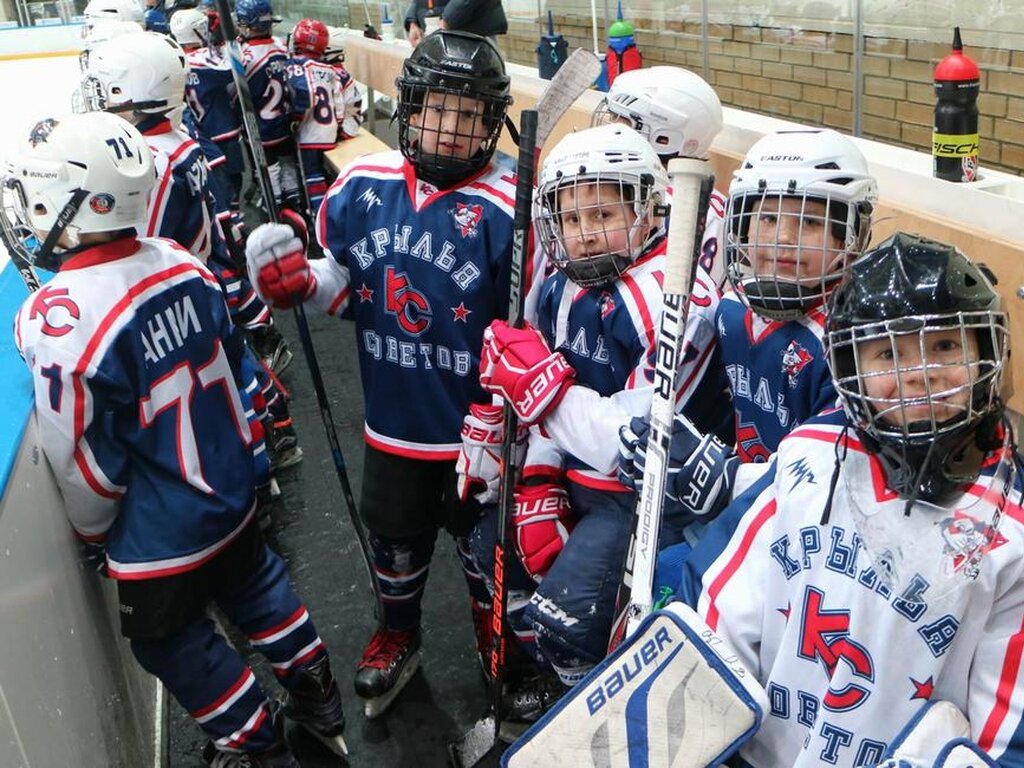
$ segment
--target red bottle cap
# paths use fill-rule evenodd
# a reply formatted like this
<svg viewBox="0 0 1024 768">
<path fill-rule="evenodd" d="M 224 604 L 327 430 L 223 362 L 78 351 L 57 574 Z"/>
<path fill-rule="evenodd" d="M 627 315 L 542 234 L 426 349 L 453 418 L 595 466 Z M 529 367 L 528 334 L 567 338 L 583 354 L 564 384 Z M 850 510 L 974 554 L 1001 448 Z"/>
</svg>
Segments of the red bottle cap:
<svg viewBox="0 0 1024 768">
<path fill-rule="evenodd" d="M 960 35 L 960 29 L 956 26 L 954 33 L 952 52 L 940 61 L 935 70 L 934 75 L 935 81 L 971 81 L 980 79 L 980 72 L 976 63 L 970 58 L 963 54 L 963 48 Z"/>
</svg>

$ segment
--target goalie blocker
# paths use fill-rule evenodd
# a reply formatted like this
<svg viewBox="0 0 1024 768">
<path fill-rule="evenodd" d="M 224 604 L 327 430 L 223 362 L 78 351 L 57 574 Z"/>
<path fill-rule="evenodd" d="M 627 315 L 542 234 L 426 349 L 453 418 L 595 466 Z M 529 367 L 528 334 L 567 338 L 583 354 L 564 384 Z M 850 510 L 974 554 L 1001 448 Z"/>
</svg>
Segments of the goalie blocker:
<svg viewBox="0 0 1024 768">
<path fill-rule="evenodd" d="M 634 633 L 504 753 L 502 768 L 532 768 L 539 765 L 571 765 L 575 768 L 622 768 L 651 765 L 684 768 L 717 765 L 734 753 L 759 728 L 768 703 L 764 690 L 726 644 L 690 607 L 678 602 L 647 617 Z"/>
</svg>

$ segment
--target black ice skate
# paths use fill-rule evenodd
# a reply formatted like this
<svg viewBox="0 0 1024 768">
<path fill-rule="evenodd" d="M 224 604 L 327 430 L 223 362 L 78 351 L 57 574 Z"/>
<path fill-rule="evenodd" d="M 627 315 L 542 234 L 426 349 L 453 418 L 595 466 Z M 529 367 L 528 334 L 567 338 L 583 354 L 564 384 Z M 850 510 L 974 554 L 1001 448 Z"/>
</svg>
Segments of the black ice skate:
<svg viewBox="0 0 1024 768">
<path fill-rule="evenodd" d="M 258 327 L 252 331 L 253 346 L 257 354 L 274 374 L 279 377 L 292 361 L 294 356 L 288 346 L 286 341 L 273 325 Z"/>
<path fill-rule="evenodd" d="M 272 471 L 278 471 L 295 465 L 302 461 L 304 455 L 302 449 L 298 444 L 298 440 L 292 420 L 289 416 L 281 421 L 266 421 L 267 442 L 270 451 Z"/>
<path fill-rule="evenodd" d="M 365 702 L 364 710 L 366 718 L 373 718 L 383 713 L 408 682 L 419 667 L 421 656 L 421 635 L 419 629 L 401 631 L 379 628 L 373 636 L 358 665 L 355 677 L 355 691 Z"/>
<path fill-rule="evenodd" d="M 289 690 L 289 696 L 283 707 L 284 714 L 319 740 L 330 750 L 340 756 L 347 756 L 348 750 L 342 734 L 345 724 L 340 695 L 335 679 L 330 668 L 329 659 L 325 657 L 316 663 L 297 672 L 295 681 Z"/>
<path fill-rule="evenodd" d="M 549 709 L 556 703 L 566 690 L 558 678 L 550 673 L 538 673 L 523 678 L 517 682 L 510 684 L 503 696 L 503 705 L 504 711 L 500 726 L 499 739 L 507 744 L 515 741 Z"/>
</svg>

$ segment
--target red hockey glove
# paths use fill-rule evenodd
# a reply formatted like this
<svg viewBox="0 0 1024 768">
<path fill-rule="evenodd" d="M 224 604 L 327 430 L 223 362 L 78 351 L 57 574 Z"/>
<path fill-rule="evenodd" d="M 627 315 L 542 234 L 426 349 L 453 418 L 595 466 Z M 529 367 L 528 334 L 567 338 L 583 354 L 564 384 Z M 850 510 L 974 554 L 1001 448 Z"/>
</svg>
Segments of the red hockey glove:
<svg viewBox="0 0 1024 768">
<path fill-rule="evenodd" d="M 462 445 L 456 464 L 457 486 L 460 499 L 464 504 L 472 493 L 480 504 L 494 502 L 498 496 L 501 454 L 503 438 L 503 407 L 494 405 L 470 404 L 470 411 L 464 419 L 461 436 Z"/>
<path fill-rule="evenodd" d="M 250 280 L 254 284 L 261 299 L 274 307 L 289 308 L 299 301 L 305 300 L 312 292 L 315 285 L 305 253 L 308 240 L 306 228 L 301 216 L 287 209 L 281 209 L 281 223 L 260 225 L 249 235 L 246 245 L 246 256 Z"/>
<path fill-rule="evenodd" d="M 546 414 L 556 406 L 573 382 L 575 372 L 560 352 L 551 352 L 539 331 L 527 324 L 521 329 L 511 328 L 505 321 L 496 320 L 485 330 L 480 369 L 480 383 L 485 390 L 499 395 L 509 402 L 520 420 L 527 425 L 542 421 Z"/>
<path fill-rule="evenodd" d="M 561 551 L 576 522 L 565 489 L 553 482 L 534 485 L 516 487 L 515 493 L 515 507 L 513 515 L 513 523 L 515 531 L 515 547 L 521 562 L 532 578 L 540 583 Z"/>
</svg>

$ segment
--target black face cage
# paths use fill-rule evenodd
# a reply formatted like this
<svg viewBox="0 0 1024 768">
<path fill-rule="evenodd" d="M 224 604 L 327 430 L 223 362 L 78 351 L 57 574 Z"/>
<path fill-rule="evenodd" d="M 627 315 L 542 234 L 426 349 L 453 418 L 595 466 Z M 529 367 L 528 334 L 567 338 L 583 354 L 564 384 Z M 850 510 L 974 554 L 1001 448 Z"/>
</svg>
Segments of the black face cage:
<svg viewBox="0 0 1024 768">
<path fill-rule="evenodd" d="M 610 283 L 623 274 L 659 234 L 661 230 L 652 230 L 637 246 L 631 246 L 637 232 L 652 221 L 655 202 L 652 197 L 653 177 L 645 174 L 634 180 L 625 180 L 620 173 L 598 173 L 580 175 L 548 185 L 551 189 L 540 189 L 534 218 L 538 228 L 541 246 L 552 264 L 578 286 L 586 288 Z M 607 222 L 612 211 L 619 211 L 619 221 L 629 221 L 630 216 L 636 216 L 632 224 L 611 226 Z M 566 210 L 560 210 L 560 196 L 569 191 L 576 205 Z M 588 203 L 580 206 L 580 199 L 590 189 L 594 190 Z M 624 247 L 614 248 L 613 241 L 620 241 Z"/>
<path fill-rule="evenodd" d="M 596 107 L 591 120 L 591 128 L 607 124 L 623 124 L 630 127 L 650 142 L 651 126 L 645 124 L 641 116 L 636 113 L 621 114 L 611 109 L 609 100 L 605 99 Z M 622 101 L 617 101 L 616 104 L 622 104 Z M 633 97 L 630 101 L 636 101 Z"/>
<path fill-rule="evenodd" d="M 397 113 L 399 147 L 402 153 L 415 167 L 419 176 L 441 188 L 453 186 L 487 165 L 497 145 L 509 98 L 492 96 L 471 91 L 472 83 L 468 82 L 462 87 L 447 87 L 400 80 Z M 465 119 L 459 121 L 460 125 L 475 123 L 469 116 L 480 116 L 482 123 L 482 135 L 457 132 L 449 135 L 452 143 L 464 146 L 475 139 L 480 140 L 480 149 L 469 158 L 456 157 L 457 148 L 437 146 L 436 152 L 428 152 L 423 149 L 421 140 L 425 130 L 421 114 L 430 94 L 457 96 L 458 102 L 454 110 L 449 109 L 450 100 L 442 112 L 456 111 L 465 114 Z M 443 129 L 453 118 L 442 113 L 440 118 Z M 420 126 L 412 125 L 411 117 L 421 115 Z M 483 114 L 479 113 L 482 104 Z"/>
<path fill-rule="evenodd" d="M 1002 374 L 1008 355 L 1008 332 L 1005 312 L 978 311 L 902 318 L 834 330 L 827 334 L 827 348 L 837 391 L 856 427 L 883 444 L 926 445 L 949 434 L 977 424 L 983 418 L 1001 408 L 1000 390 Z M 888 339 L 894 364 L 891 369 L 878 372 L 865 372 L 861 362 L 862 344 L 879 339 Z M 960 339 L 959 359 L 937 360 L 928 353 L 927 334 L 957 329 Z M 896 396 L 891 398 L 872 397 L 867 392 L 866 383 L 871 377 L 896 376 Z M 915 337 L 920 358 L 912 364 L 899 363 L 896 339 Z M 961 373 L 964 384 L 942 390 L 933 389 L 930 375 Z M 968 334 L 976 335 L 979 355 L 976 360 L 968 359 Z M 928 407 L 928 419 L 908 419 L 907 408 Z M 923 379 L 924 393 L 911 394 L 908 379 L 912 376 Z M 885 419 L 894 415 L 898 416 L 893 422 Z"/>
<path fill-rule="evenodd" d="M 726 217 L 726 244 L 725 251 L 727 275 L 737 296 L 760 315 L 769 319 L 783 321 L 797 319 L 813 308 L 822 304 L 842 277 L 846 268 L 863 250 L 869 236 L 869 204 L 851 204 L 826 196 L 762 191 L 730 196 Z M 798 209 L 791 212 L 783 209 L 784 200 L 798 200 Z M 812 228 L 818 233 L 811 242 L 801 241 Z M 831 238 L 837 239 L 841 246 L 836 247 Z"/>
</svg>

